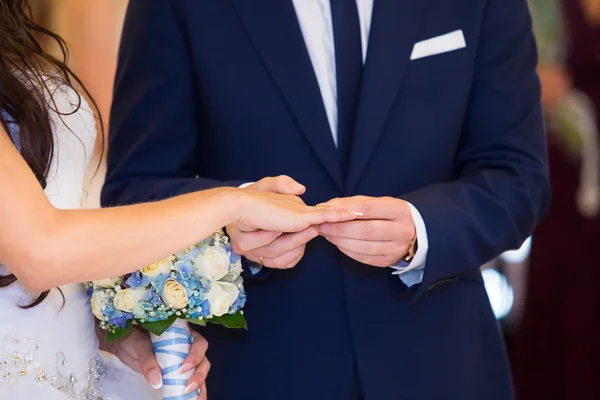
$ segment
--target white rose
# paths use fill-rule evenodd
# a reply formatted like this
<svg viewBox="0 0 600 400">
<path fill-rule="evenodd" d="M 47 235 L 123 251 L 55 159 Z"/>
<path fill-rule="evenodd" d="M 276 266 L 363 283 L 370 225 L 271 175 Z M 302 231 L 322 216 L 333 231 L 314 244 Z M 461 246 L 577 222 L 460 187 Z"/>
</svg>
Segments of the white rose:
<svg viewBox="0 0 600 400">
<path fill-rule="evenodd" d="M 97 286 L 105 288 L 113 288 L 117 286 L 122 284 L 124 282 L 124 278 L 122 276 L 118 277 L 110 278 L 99 280 L 98 280 L 91 282 Z"/>
<path fill-rule="evenodd" d="M 229 272 L 230 257 L 227 251 L 220 247 L 210 247 L 205 250 L 204 255 L 199 254 L 195 260 L 194 259 L 196 273 L 212 281 L 216 281 L 222 278 Z"/>
<path fill-rule="evenodd" d="M 166 258 L 141 269 L 141 273 L 144 275 L 152 278 L 157 276 L 160 274 L 169 275 L 171 272 L 171 268 L 172 264 L 170 259 Z"/>
<path fill-rule="evenodd" d="M 93 292 L 90 302 L 93 315 L 100 321 L 106 321 L 107 319 L 102 312 L 106 306 L 106 300 L 104 294 L 100 294 L 99 292 Z"/>
<path fill-rule="evenodd" d="M 213 282 L 210 290 L 206 295 L 206 299 L 209 301 L 211 314 L 218 317 L 228 313 L 230 308 L 239 296 L 239 290 L 236 285 L 226 282 Z"/>
<path fill-rule="evenodd" d="M 188 302 L 188 297 L 185 288 L 178 282 L 174 279 L 170 278 L 165 283 L 163 291 L 162 298 L 165 304 L 170 308 L 178 310 L 183 308 L 187 306 Z"/>
<path fill-rule="evenodd" d="M 127 288 L 118 292 L 115 296 L 113 301 L 115 308 L 121 311 L 131 313 L 137 304 L 143 300 L 147 294 L 147 289 L 137 289 Z"/>
</svg>

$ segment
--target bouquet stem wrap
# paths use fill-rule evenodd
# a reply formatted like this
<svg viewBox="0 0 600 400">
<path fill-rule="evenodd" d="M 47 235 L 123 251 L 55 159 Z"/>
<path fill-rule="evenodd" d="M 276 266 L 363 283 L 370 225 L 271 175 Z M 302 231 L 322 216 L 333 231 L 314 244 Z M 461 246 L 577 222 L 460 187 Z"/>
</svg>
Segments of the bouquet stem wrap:
<svg viewBox="0 0 600 400">
<path fill-rule="evenodd" d="M 150 334 L 157 360 L 162 372 L 163 379 L 162 400 L 187 400 L 196 398 L 200 393 L 197 391 L 187 394 L 184 393 L 187 382 L 193 375 L 194 370 L 183 373 L 179 372 L 183 361 L 190 353 L 192 338 L 187 321 L 177 319 L 161 336 Z"/>
</svg>

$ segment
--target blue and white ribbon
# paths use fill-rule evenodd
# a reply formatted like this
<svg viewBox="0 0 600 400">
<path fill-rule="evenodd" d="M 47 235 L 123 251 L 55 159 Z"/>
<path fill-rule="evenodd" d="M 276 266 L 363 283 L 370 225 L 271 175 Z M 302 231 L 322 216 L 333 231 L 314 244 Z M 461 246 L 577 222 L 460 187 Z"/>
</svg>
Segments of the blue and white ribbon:
<svg viewBox="0 0 600 400">
<path fill-rule="evenodd" d="M 196 398 L 199 394 L 198 390 L 188 394 L 184 393 L 188 380 L 193 376 L 194 370 L 184 373 L 180 372 L 183 360 L 189 355 L 192 342 L 192 338 L 187 321 L 176 320 L 174 324 L 159 336 L 151 334 L 151 338 L 158 363 L 162 370 L 163 381 L 162 394 L 162 400 L 190 400 Z"/>
</svg>

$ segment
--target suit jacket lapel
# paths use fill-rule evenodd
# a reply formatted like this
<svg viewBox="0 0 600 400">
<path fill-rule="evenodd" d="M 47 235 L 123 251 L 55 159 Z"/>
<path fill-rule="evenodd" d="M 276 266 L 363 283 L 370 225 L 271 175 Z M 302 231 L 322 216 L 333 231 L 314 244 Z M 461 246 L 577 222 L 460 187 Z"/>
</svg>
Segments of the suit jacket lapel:
<svg viewBox="0 0 600 400">
<path fill-rule="evenodd" d="M 349 171 L 347 181 L 346 190 L 349 194 L 355 189 L 385 126 L 386 121 L 403 79 L 404 73 L 409 64 L 410 55 L 422 22 L 426 14 L 428 0 L 374 0 L 374 4 L 369 43 L 357 118 Z"/>
<path fill-rule="evenodd" d="M 338 186 L 343 189 L 343 177 L 319 87 L 297 18 L 292 0 L 231 0 L 256 48 L 260 54 L 273 80 L 278 87 L 283 97 L 304 134 L 326 169 Z"/>
</svg>

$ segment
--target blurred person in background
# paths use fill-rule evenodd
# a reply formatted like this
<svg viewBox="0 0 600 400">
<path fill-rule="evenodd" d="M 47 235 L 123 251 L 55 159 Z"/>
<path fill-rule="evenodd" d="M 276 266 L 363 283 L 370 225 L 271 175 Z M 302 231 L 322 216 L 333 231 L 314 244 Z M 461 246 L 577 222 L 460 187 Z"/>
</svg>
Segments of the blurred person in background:
<svg viewBox="0 0 600 400">
<path fill-rule="evenodd" d="M 547 121 L 550 165 L 553 202 L 549 214 L 534 232 L 530 257 L 525 310 L 511 346 L 511 355 L 518 399 L 525 400 L 545 399 L 550 400 L 588 400 L 600 398 L 600 383 L 598 377 L 600 354 L 600 293 L 598 289 L 600 252 L 599 185 L 598 137 L 597 112 L 600 108 L 600 0 L 529 0 L 540 54 L 539 72 L 542 84 L 542 99 Z"/>
</svg>

